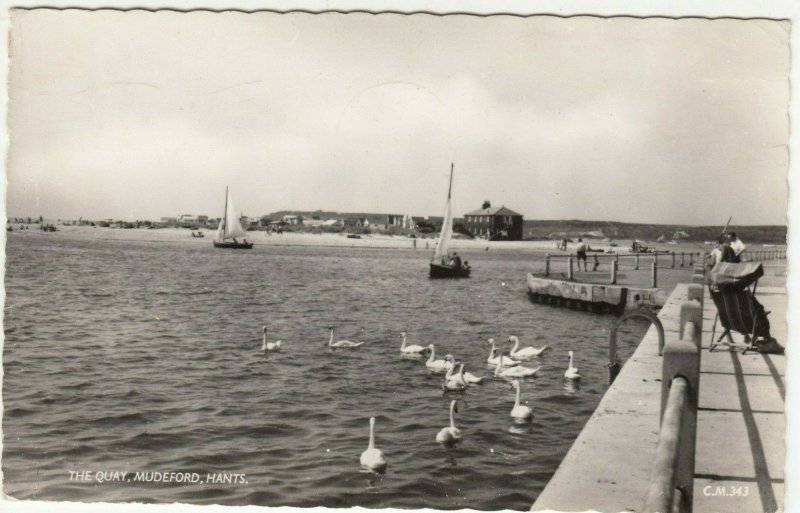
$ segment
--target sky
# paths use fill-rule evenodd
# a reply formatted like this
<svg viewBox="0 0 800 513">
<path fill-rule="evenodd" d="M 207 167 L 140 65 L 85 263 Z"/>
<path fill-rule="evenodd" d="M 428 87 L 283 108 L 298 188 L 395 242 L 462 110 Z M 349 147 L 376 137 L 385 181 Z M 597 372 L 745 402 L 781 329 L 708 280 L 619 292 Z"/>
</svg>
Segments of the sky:
<svg viewBox="0 0 800 513">
<path fill-rule="evenodd" d="M 183 213 L 222 216 L 225 186 L 230 186 L 237 209 L 255 217 L 282 209 L 443 215 L 451 161 L 455 166 L 453 211 L 457 216 L 480 207 L 484 200 L 516 210 L 529 219 L 577 219 L 720 226 L 732 215 L 734 224 L 785 224 L 788 190 L 789 23 L 764 20 L 434 16 L 430 15 L 312 14 L 35 10 L 12 14 L 7 215 L 11 217 L 156 219 Z"/>
</svg>

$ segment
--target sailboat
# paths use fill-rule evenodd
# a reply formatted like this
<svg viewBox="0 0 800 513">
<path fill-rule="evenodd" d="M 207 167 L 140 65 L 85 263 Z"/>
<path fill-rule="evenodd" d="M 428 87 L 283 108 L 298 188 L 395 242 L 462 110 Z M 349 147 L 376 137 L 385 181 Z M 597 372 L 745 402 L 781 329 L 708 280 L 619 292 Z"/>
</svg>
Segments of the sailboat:
<svg viewBox="0 0 800 513">
<path fill-rule="evenodd" d="M 467 266 L 463 266 L 459 258 L 452 259 L 448 252 L 448 248 L 453 230 L 453 220 L 451 202 L 452 183 L 453 173 L 453 164 L 451 164 L 450 182 L 448 192 L 446 208 L 438 244 L 437 244 L 432 261 L 430 263 L 430 278 L 465 278 L 469 277 L 471 269 Z"/>
<path fill-rule="evenodd" d="M 246 234 L 237 216 L 229 191 L 228 187 L 226 187 L 226 202 L 224 214 L 224 218 L 220 221 L 213 243 L 215 248 L 242 249 L 252 249 L 253 243 L 247 242 L 245 238 L 242 242 L 235 239 L 242 236 L 243 239 Z"/>
</svg>

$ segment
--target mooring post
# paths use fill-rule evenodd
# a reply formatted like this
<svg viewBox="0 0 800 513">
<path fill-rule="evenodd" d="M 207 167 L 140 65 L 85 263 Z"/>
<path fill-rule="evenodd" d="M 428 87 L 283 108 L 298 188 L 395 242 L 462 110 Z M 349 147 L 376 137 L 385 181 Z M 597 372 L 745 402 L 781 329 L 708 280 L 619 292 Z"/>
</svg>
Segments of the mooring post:
<svg viewBox="0 0 800 513">
<path fill-rule="evenodd" d="M 657 262 L 655 258 L 652 263 L 651 278 L 651 286 L 654 288 L 658 287 L 657 286 Z"/>
<path fill-rule="evenodd" d="M 568 258 L 568 280 L 573 280 L 573 257 L 570 255 Z"/>
<path fill-rule="evenodd" d="M 545 277 L 549 277 L 550 271 L 550 255 L 548 252 L 545 257 Z"/>
<path fill-rule="evenodd" d="M 616 286 L 617 280 L 618 262 L 616 258 L 615 259 L 611 261 L 611 284 Z"/>
</svg>

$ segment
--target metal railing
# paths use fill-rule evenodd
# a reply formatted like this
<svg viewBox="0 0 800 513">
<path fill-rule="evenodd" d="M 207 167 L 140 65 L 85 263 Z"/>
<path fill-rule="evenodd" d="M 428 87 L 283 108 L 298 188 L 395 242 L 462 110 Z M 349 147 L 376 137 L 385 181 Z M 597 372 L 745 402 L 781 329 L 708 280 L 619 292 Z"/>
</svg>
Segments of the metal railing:
<svg viewBox="0 0 800 513">
<path fill-rule="evenodd" d="M 594 253 L 590 252 L 587 256 L 587 263 L 592 266 L 594 271 L 607 269 L 609 274 L 609 284 L 617 284 L 618 271 L 622 268 L 636 270 L 648 264 L 651 272 L 651 287 L 657 287 L 657 268 L 674 268 L 692 267 L 698 264 L 702 265 L 706 259 L 708 252 L 686 252 L 608 253 Z M 556 254 L 546 253 L 545 258 L 545 276 L 549 277 L 555 267 L 566 270 L 568 280 L 574 279 L 574 271 L 577 260 L 577 255 L 572 253 L 562 254 Z M 744 254 L 744 261 L 764 261 L 786 259 L 786 249 L 763 250 L 748 250 Z"/>
<path fill-rule="evenodd" d="M 609 338 L 609 361 L 608 365 L 609 371 L 609 384 L 613 383 L 621 367 L 621 361 L 617 349 L 617 334 L 620 327 L 623 322 L 632 318 L 642 318 L 651 322 L 656 327 L 659 340 L 659 355 L 662 354 L 665 341 L 665 334 L 663 324 L 651 308 L 639 308 L 634 310 L 629 310 L 616 320 L 610 331 Z"/>
<path fill-rule="evenodd" d="M 786 249 L 780 249 L 752 250 L 748 249 L 744 252 L 745 260 L 750 261 L 782 260 L 786 258 Z"/>
<path fill-rule="evenodd" d="M 690 266 L 704 261 L 705 254 L 701 252 L 683 252 L 679 253 L 661 252 L 646 253 L 610 254 L 588 253 L 587 258 L 587 267 L 592 265 L 592 271 L 608 272 L 609 277 L 608 284 L 616 285 L 618 281 L 618 273 L 621 268 L 638 271 L 645 266 L 650 270 L 650 285 L 654 288 L 658 286 L 658 268 L 672 268 Z M 560 270 L 566 271 L 566 277 L 569 281 L 574 279 L 577 256 L 573 254 L 556 254 L 546 253 L 545 258 L 545 277 L 549 277 L 556 267 Z"/>
<path fill-rule="evenodd" d="M 646 497 L 641 512 L 646 513 L 691 512 L 693 501 L 693 479 L 695 467 L 695 454 L 700 371 L 700 350 L 702 334 L 702 310 L 704 290 L 702 284 L 691 284 L 688 291 L 688 300 L 681 304 L 678 338 L 667 340 L 663 348 L 661 414 L 659 438 L 655 460 Z"/>
</svg>

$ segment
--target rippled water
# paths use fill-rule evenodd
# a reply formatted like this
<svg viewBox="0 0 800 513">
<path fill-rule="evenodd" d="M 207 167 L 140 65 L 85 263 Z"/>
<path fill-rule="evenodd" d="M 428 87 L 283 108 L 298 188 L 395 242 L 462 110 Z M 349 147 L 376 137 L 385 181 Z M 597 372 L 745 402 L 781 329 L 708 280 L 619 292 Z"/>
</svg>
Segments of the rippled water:
<svg viewBox="0 0 800 513">
<path fill-rule="evenodd" d="M 225 251 L 199 245 L 70 239 L 43 234 L 10 234 L 7 249 L 4 367 L 4 491 L 13 497 L 57 500 L 175 502 L 270 505 L 423 508 L 528 509 L 547 482 L 607 388 L 606 358 L 608 329 L 615 318 L 532 303 L 526 296 L 525 272 L 542 267 L 534 256 L 518 252 L 463 253 L 473 266 L 473 279 L 456 281 L 427 279 L 428 252 L 407 250 L 259 247 L 251 251 Z M 452 353 L 475 374 L 486 375 L 487 339 L 518 335 L 523 346 L 549 344 L 538 378 L 523 380 L 522 393 L 536 415 L 530 425 L 514 425 L 509 415 L 515 397 L 507 382 L 495 379 L 469 389 L 461 396 L 457 421 L 465 440 L 452 449 L 436 444 L 435 433 L 447 424 L 451 395 L 442 393 L 440 376 L 428 374 L 422 362 L 399 358 L 399 330 L 408 329 L 410 343 L 435 343 L 438 354 Z M 146 472 L 244 473 L 246 483 L 206 484 L 74 481 L 69 470 Z M 358 460 L 368 441 L 368 418 L 377 416 L 376 445 L 385 452 L 389 465 L 383 476 L 360 472 Z M 337 325 L 337 337 L 366 341 L 358 351 L 329 351 L 326 346 L 329 324 Z M 625 326 L 620 349 L 627 357 L 647 326 L 632 321 Z M 262 324 L 285 343 L 282 352 L 266 357 L 260 352 Z M 584 377 L 579 386 L 571 386 L 562 379 L 570 349 Z"/>
</svg>

